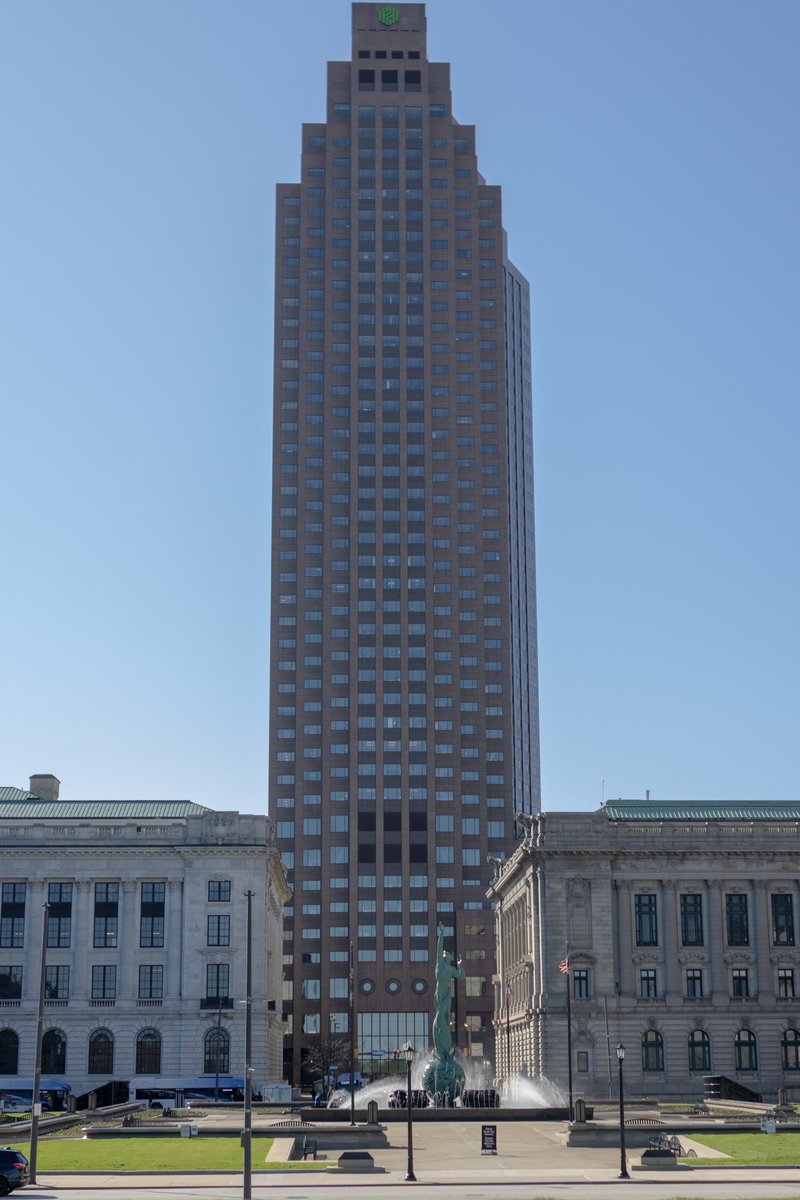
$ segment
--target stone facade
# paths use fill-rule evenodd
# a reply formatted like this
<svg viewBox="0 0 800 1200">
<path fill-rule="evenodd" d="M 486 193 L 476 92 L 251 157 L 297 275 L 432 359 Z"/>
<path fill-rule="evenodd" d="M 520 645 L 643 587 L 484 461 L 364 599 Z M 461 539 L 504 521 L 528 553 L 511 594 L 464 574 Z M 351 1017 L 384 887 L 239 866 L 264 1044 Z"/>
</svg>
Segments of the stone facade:
<svg viewBox="0 0 800 1200">
<path fill-rule="evenodd" d="M 632 1094 L 698 1098 L 705 1074 L 724 1074 L 772 1100 L 781 1086 L 800 1096 L 800 937 L 798 930 L 800 847 L 800 804 L 649 805 L 616 801 L 593 813 L 554 813 L 527 820 L 527 837 L 497 875 L 488 894 L 495 903 L 496 930 L 495 1023 L 499 1078 L 522 1073 L 567 1085 L 566 976 L 558 969 L 569 948 L 572 1025 L 572 1063 L 575 1094 L 598 1098 L 610 1095 L 617 1079 L 616 1044 L 626 1045 L 625 1078 Z"/>
<path fill-rule="evenodd" d="M 194 1077 L 209 1073 L 209 1034 L 219 1022 L 223 1031 L 220 1058 L 227 1074 L 244 1075 L 245 982 L 247 890 L 253 892 L 253 1059 L 255 1088 L 282 1080 L 281 960 L 282 910 L 290 896 L 274 837 L 274 826 L 266 817 L 214 810 L 185 802 L 60 802 L 57 787 L 46 798 L 14 788 L 0 788 L 0 1088 L 13 1091 L 15 1077 L 32 1077 L 43 929 L 43 904 L 49 903 L 47 930 L 44 1075 L 66 1079 L 76 1095 L 105 1089 L 119 1095 L 134 1073 Z"/>
</svg>

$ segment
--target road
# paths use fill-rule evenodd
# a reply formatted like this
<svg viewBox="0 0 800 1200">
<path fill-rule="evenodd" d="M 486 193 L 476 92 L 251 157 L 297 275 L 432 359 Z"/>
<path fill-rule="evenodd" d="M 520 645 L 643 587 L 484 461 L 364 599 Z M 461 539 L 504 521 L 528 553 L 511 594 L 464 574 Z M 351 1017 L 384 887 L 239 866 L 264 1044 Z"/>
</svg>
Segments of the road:
<svg viewBox="0 0 800 1200">
<path fill-rule="evenodd" d="M 756 1183 L 725 1181 L 704 1181 L 696 1174 L 673 1181 L 594 1182 L 586 1179 L 569 1183 L 504 1183 L 485 1180 L 475 1183 L 428 1182 L 420 1178 L 416 1184 L 383 1183 L 376 1187 L 374 1180 L 354 1177 L 309 1184 L 307 1180 L 273 1177 L 266 1183 L 256 1176 L 252 1191 L 253 1200 L 341 1200 L 349 1193 L 370 1200 L 379 1195 L 381 1200 L 427 1200 L 430 1196 L 438 1200 L 545 1200 L 706 1200 L 800 1200 L 800 1175 L 797 1182 L 778 1180 Z M 241 1181 L 231 1186 L 212 1184 L 177 1182 L 171 1186 L 152 1185 L 138 1186 L 123 1185 L 85 1187 L 82 1180 L 69 1185 L 50 1186 L 45 1179 L 17 1194 L 21 1200 L 107 1200 L 236 1200 L 243 1195 Z"/>
</svg>

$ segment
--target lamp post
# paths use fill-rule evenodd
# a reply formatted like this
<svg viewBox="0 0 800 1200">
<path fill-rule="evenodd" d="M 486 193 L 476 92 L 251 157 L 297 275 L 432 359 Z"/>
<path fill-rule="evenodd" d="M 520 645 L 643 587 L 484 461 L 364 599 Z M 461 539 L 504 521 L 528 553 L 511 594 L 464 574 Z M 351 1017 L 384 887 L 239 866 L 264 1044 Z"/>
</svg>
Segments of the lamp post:
<svg viewBox="0 0 800 1200">
<path fill-rule="evenodd" d="M 252 1055 L 252 1018 L 253 988 L 252 945 L 252 902 L 255 892 L 249 889 L 245 894 L 247 901 L 246 950 L 245 1050 L 245 1077 L 242 1143 L 243 1147 L 243 1200 L 251 1200 L 252 1192 L 252 1088 L 253 1078 Z"/>
<path fill-rule="evenodd" d="M 625 1048 L 624 1044 L 618 1044 L 616 1050 L 619 1072 L 619 1115 L 620 1137 L 620 1169 L 618 1179 L 629 1179 L 630 1177 L 627 1169 L 625 1141 L 624 1106 L 623 1065 L 625 1055 Z"/>
<path fill-rule="evenodd" d="M 406 1042 L 400 1049 L 407 1066 L 407 1129 L 408 1151 L 406 1181 L 416 1182 L 416 1177 L 413 1168 L 413 1138 L 412 1115 L 412 1087 L 411 1070 L 413 1057 L 415 1052 L 410 1043 Z"/>
<path fill-rule="evenodd" d="M 43 907 L 42 940 L 40 966 L 40 980 L 38 1002 L 34 1073 L 32 1091 L 29 1167 L 29 1181 L 33 1184 L 37 1183 L 38 1138 L 39 1117 L 41 1112 L 41 1097 L 40 1093 L 41 1079 L 44 1006 L 46 987 L 46 962 L 50 905 L 46 902 Z"/>
</svg>

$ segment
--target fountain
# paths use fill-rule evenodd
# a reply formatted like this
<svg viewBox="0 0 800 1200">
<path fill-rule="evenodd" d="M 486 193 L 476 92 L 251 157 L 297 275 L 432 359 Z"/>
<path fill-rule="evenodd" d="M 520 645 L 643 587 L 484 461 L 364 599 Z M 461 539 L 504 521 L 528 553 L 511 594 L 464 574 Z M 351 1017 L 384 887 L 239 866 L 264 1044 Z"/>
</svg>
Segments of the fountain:
<svg viewBox="0 0 800 1200">
<path fill-rule="evenodd" d="M 465 1084 L 465 1071 L 455 1057 L 453 1041 L 450 1031 L 450 1016 L 454 979 L 464 979 L 466 975 L 460 960 L 454 965 L 452 959 L 452 954 L 444 949 L 444 928 L 440 922 L 438 929 L 435 975 L 435 1015 L 433 1025 L 433 1053 L 422 1074 L 422 1088 L 437 1107 L 450 1107 L 462 1094 Z"/>
<path fill-rule="evenodd" d="M 433 1108 L 500 1106 L 496 1090 L 487 1087 L 485 1065 L 466 1057 L 454 1045 L 450 1029 L 453 980 L 466 978 L 460 960 L 453 964 L 452 954 L 444 948 L 444 930 L 441 923 L 438 928 L 435 974 L 435 1013 L 432 1030 L 434 1050 L 417 1053 L 412 1066 L 412 1103 L 417 1108 L 423 1092 Z M 536 1109 L 561 1110 L 567 1103 L 561 1090 L 547 1079 L 532 1079 L 526 1076 L 516 1076 L 511 1079 L 503 1104 L 506 1109 Z M 389 1076 L 358 1089 L 358 1108 L 365 1108 L 371 1100 L 377 1101 L 380 1109 L 389 1109 L 391 1092 L 406 1094 L 401 1076 Z M 340 1108 L 350 1103 L 349 1091 L 339 1088 L 328 1099 L 328 1108 Z"/>
</svg>

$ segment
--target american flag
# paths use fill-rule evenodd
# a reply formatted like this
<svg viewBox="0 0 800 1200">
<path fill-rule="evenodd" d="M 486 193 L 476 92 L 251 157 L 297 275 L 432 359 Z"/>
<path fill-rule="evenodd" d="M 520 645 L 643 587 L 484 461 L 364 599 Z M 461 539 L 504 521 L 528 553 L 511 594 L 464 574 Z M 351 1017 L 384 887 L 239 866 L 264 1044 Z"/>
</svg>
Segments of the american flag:
<svg viewBox="0 0 800 1200">
<path fill-rule="evenodd" d="M 513 990 L 510 984 L 507 986 L 506 993 L 507 997 L 510 998 L 513 996 Z"/>
<path fill-rule="evenodd" d="M 559 969 L 562 974 L 569 974 L 570 969 L 569 964 L 569 959 L 567 955 L 559 964 Z"/>
</svg>

